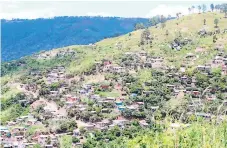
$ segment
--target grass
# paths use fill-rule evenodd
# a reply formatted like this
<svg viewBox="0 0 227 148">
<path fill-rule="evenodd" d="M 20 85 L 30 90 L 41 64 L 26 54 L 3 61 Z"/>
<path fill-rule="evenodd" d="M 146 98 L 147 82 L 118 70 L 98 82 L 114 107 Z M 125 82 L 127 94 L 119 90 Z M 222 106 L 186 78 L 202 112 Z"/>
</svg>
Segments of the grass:
<svg viewBox="0 0 227 148">
<path fill-rule="evenodd" d="M 99 95 L 102 97 L 120 97 L 120 96 L 119 92 L 115 91 L 111 91 L 113 92 L 99 92 Z"/>
<path fill-rule="evenodd" d="M 9 90 L 3 94 L 1 96 L 1 101 L 9 99 L 16 96 L 16 95 L 21 91 L 15 88 L 11 88 L 13 87 L 9 88 Z"/>
<path fill-rule="evenodd" d="M 44 125 L 33 125 L 35 126 L 30 126 L 27 130 L 28 137 L 29 136 L 34 135 L 36 131 L 44 131 L 45 129 Z"/>
<path fill-rule="evenodd" d="M 206 123 L 194 123 L 188 128 L 183 129 L 173 132 L 168 130 L 163 132 L 158 133 L 158 132 L 155 133 L 151 131 L 144 135 L 140 135 L 126 142 L 127 147 L 140 147 L 141 144 L 145 144 L 147 148 L 160 147 L 190 147 L 194 148 L 201 147 L 216 147 L 225 148 L 227 145 L 226 137 L 226 123 L 223 123 L 219 125 L 214 125 Z"/>
<path fill-rule="evenodd" d="M 28 107 L 26 108 L 19 106 L 21 105 L 15 104 L 13 105 L 12 105 L 5 110 L 3 111 L 1 111 L 0 118 L 2 124 L 6 123 L 8 121 L 13 120 L 22 115 L 25 115 L 29 113 L 29 109 Z"/>
<path fill-rule="evenodd" d="M 71 148 L 72 146 L 72 136 L 68 135 L 65 135 L 61 136 L 59 140 L 60 142 L 60 147 L 63 148 Z"/>
</svg>

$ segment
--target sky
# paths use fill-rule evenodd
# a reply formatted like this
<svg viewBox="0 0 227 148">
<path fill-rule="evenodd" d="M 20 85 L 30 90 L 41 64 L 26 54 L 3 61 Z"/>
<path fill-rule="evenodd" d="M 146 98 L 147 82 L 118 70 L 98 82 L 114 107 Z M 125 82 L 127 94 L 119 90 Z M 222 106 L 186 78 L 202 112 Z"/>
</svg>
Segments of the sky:
<svg viewBox="0 0 227 148">
<path fill-rule="evenodd" d="M 92 0 L 88 1 L 71 1 L 73 0 L 65 1 L 55 1 L 51 0 L 47 1 L 39 0 L 40 1 L 31 0 L 27 1 L 9 0 L 0 0 L 0 18 L 9 19 L 9 20 L 15 18 L 25 19 L 46 18 L 51 18 L 57 16 L 108 16 L 131 17 L 150 17 L 158 15 L 162 15 L 167 16 L 169 15 L 174 16 L 179 12 L 186 16 L 189 12 L 187 8 L 193 5 L 197 8 L 197 6 L 203 4 L 207 5 L 207 8 L 209 11 L 211 3 L 218 4 L 223 3 L 220 1 L 183 1 L 185 0 L 177 1 L 121 1 L 117 0 L 113 1 L 108 0 L 104 1 L 96 1 Z"/>
</svg>

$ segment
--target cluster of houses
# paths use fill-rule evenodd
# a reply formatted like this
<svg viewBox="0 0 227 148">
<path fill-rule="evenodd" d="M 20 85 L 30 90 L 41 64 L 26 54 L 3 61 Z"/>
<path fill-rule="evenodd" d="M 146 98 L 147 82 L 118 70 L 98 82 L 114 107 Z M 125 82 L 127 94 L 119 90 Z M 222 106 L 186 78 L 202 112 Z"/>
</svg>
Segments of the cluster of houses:
<svg viewBox="0 0 227 148">
<path fill-rule="evenodd" d="M 56 50 L 48 51 L 43 51 L 39 54 L 36 54 L 32 56 L 37 59 L 44 60 L 50 59 L 54 57 L 60 57 L 67 56 L 71 55 L 69 56 L 74 56 L 76 55 L 76 51 L 69 48 L 67 49 Z"/>
<path fill-rule="evenodd" d="M 52 85 L 50 84 L 62 82 L 60 90 L 54 90 L 50 91 L 49 96 L 55 101 L 56 96 L 60 97 L 60 101 L 63 102 L 65 110 L 74 108 L 79 109 L 80 113 L 88 109 L 88 105 L 81 101 L 86 98 L 94 101 L 99 106 L 106 106 L 101 109 L 101 113 L 108 114 L 111 112 L 119 115 L 115 120 L 107 119 L 97 122 L 86 122 L 82 127 L 88 131 L 99 130 L 107 130 L 115 126 L 119 126 L 120 128 L 124 128 L 130 124 L 131 120 L 121 116 L 121 113 L 127 110 L 131 112 L 137 111 L 141 108 L 144 108 L 144 102 L 137 102 L 125 103 L 125 100 L 130 97 L 137 96 L 137 94 L 128 94 L 123 91 L 120 81 L 111 85 L 109 81 L 101 82 L 98 84 L 83 84 L 78 88 L 76 92 L 66 91 L 69 90 L 70 85 L 66 82 L 67 80 L 65 72 L 65 67 L 61 66 L 57 66 L 47 72 L 45 76 L 46 84 Z M 34 117 L 35 116 L 30 115 L 19 117 L 14 121 L 8 122 L 6 126 L 0 126 L 1 134 L 1 143 L 6 147 L 30 147 L 37 143 L 45 147 L 54 147 L 59 135 L 52 133 L 37 132 L 32 136 L 31 140 L 26 139 L 26 134 L 28 127 L 43 124 Z M 166 84 L 166 86 L 171 92 L 172 96 L 178 98 L 186 95 L 191 96 L 187 108 L 187 115 L 191 115 L 193 114 L 207 119 L 211 119 L 212 115 L 207 113 L 201 112 L 201 110 L 206 102 L 211 102 L 216 100 L 217 96 L 213 93 L 211 93 L 213 90 L 209 88 L 206 90 L 201 91 L 196 86 L 196 79 L 193 75 L 192 79 L 183 74 L 185 71 L 185 67 L 181 67 L 178 72 L 167 72 L 167 76 L 171 78 L 176 78 L 181 82 L 177 84 Z M 147 52 L 143 51 L 138 52 L 128 52 L 124 54 L 129 60 L 128 64 L 123 62 L 118 65 L 109 60 L 104 60 L 101 62 L 96 62 L 96 71 L 107 73 L 126 73 L 130 70 L 137 70 L 143 68 L 166 69 L 164 62 L 164 58 L 160 57 L 149 56 Z M 63 113 L 56 108 L 51 107 L 47 101 L 40 99 L 31 104 L 31 110 L 35 110 L 38 106 L 43 105 L 44 111 L 42 121 L 47 116 L 52 119 L 60 120 L 63 119 L 67 119 L 67 114 Z M 221 66 L 223 74 L 227 74 L 227 57 L 223 52 L 219 52 L 217 56 L 213 59 L 211 63 L 197 66 L 197 70 L 206 74 L 210 73 L 212 68 Z M 114 89 L 120 94 L 119 97 L 104 97 L 94 92 L 98 89 L 102 91 L 105 91 L 109 89 Z M 35 84 L 27 84 L 20 86 L 25 88 L 28 91 L 36 91 L 40 88 Z M 73 136 L 82 140 L 76 145 L 80 145 L 84 137 L 78 128 L 73 131 Z M 194 61 L 199 57 L 189 52 L 185 57 L 185 61 Z M 34 77 L 41 78 L 42 74 L 38 71 L 33 71 L 29 74 Z M 150 125 L 143 119 L 140 119 L 139 123 L 142 127 L 146 127 Z M 142 90 L 142 95 L 149 96 L 153 91 Z M 151 110 L 155 111 L 159 109 L 159 106 L 150 106 Z M 65 53 L 57 53 L 60 54 L 74 54 L 69 50 Z M 172 127 L 177 128 L 181 126 L 173 124 Z M 184 39 L 186 45 L 191 40 L 185 40 Z M 91 113 L 95 113 L 97 111 L 92 110 Z M 109 107 L 104 104 L 111 104 Z M 223 104 L 227 106 L 227 102 Z"/>
<path fill-rule="evenodd" d="M 125 55 L 128 59 L 129 57 L 130 59 L 126 64 L 123 60 L 118 66 L 117 64 L 113 64 L 112 61 L 107 60 L 103 61 L 103 67 L 102 71 L 104 72 L 119 73 L 124 73 L 128 71 L 126 70 L 136 70 L 144 68 L 148 68 L 163 69 L 164 67 L 164 59 L 161 57 L 154 57 L 148 56 L 148 53 L 144 51 L 139 51 L 141 52 L 126 52 Z"/>
<path fill-rule="evenodd" d="M 54 68 L 49 72 L 48 72 L 46 77 L 47 83 L 48 84 L 56 83 L 64 80 L 65 78 L 65 68 L 62 66 L 57 66 L 59 67 Z"/>
</svg>

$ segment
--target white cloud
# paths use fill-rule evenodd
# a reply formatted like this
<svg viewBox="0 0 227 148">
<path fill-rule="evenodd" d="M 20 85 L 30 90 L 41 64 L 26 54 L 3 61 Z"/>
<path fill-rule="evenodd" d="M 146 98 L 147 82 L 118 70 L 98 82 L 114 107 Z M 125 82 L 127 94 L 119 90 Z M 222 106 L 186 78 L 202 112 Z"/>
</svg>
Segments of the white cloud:
<svg viewBox="0 0 227 148">
<path fill-rule="evenodd" d="M 166 16 L 170 15 L 172 16 L 176 16 L 176 13 L 180 12 L 184 15 L 185 15 L 189 14 L 188 7 L 184 6 L 177 5 L 173 6 L 172 4 L 172 6 L 168 5 L 158 5 L 158 6 L 150 11 L 146 16 L 147 17 L 152 17 L 158 15 L 162 15 Z"/>
</svg>

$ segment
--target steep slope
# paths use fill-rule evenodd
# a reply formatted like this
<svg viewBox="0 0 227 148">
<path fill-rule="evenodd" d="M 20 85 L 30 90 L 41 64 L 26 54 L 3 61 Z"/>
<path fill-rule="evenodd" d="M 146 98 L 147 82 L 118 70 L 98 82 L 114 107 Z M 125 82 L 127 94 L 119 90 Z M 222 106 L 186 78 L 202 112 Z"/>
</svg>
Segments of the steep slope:
<svg viewBox="0 0 227 148">
<path fill-rule="evenodd" d="M 8 61 L 13 60 L 37 52 L 41 50 L 48 50 L 65 46 L 77 44 L 85 44 L 94 43 L 107 37 L 117 36 L 123 34 L 127 33 L 133 30 L 136 23 L 141 22 L 147 24 L 149 19 L 137 18 L 129 18 L 107 17 L 56 17 L 52 19 L 19 20 L 14 20 L 10 21 L 6 20 L 1 20 L 2 33 L 2 61 Z"/>
<path fill-rule="evenodd" d="M 87 141 L 80 140 L 88 147 L 105 147 L 106 141 L 110 141 L 111 146 L 136 147 L 147 145 L 151 147 L 172 147 L 179 144 L 187 147 L 196 136 L 201 137 L 208 135 L 208 140 L 201 146 L 200 140 L 191 143 L 194 147 L 210 146 L 214 142 L 209 142 L 218 130 L 225 131 L 226 125 L 221 123 L 217 128 L 215 124 L 225 120 L 227 92 L 227 60 L 227 21 L 222 13 L 214 13 L 210 12 L 200 14 L 191 14 L 147 29 L 139 30 L 117 37 L 105 39 L 92 45 L 75 45 L 43 52 L 14 61 L 3 63 L 1 71 L 3 110 L 1 117 L 3 123 L 16 118 L 16 116 L 23 115 L 29 112 L 37 115 L 37 110 L 33 110 L 41 101 L 45 103 L 47 107 L 54 108 L 56 113 L 67 112 L 67 117 L 76 120 L 79 128 L 91 123 L 97 124 L 106 119 L 113 121 L 131 121 L 121 128 L 115 127 L 103 132 L 94 130 L 92 135 L 86 133 L 92 132 L 88 129 L 82 135 Z M 78 101 L 75 106 L 71 106 L 64 100 L 66 95 L 74 95 Z M 218 134 L 215 145 L 221 147 L 225 145 L 220 139 L 226 134 Z M 48 117 L 43 124 L 49 126 L 56 125 L 52 117 Z M 180 140 L 175 140 L 171 138 L 176 133 L 179 139 L 186 139 L 185 143 Z M 28 100 L 26 105 L 21 105 L 15 100 L 24 100 Z M 101 104 L 112 100 L 114 98 L 113 104 Z M 215 18 L 219 20 L 218 27 L 214 23 Z M 208 134 L 211 127 L 214 134 Z M 192 127 L 185 129 L 189 123 Z M 60 128 L 55 131 L 61 133 Z M 210 122 L 213 118 L 216 123 Z M 20 111 L 15 113 L 15 108 Z M 174 133 L 176 129 L 180 132 Z M 21 95 L 22 91 L 26 96 Z M 118 141 L 122 141 L 121 146 Z M 63 88 L 67 90 L 62 92 Z M 153 141 L 149 139 L 157 139 Z M 39 113 L 44 116 L 42 112 Z"/>
</svg>

